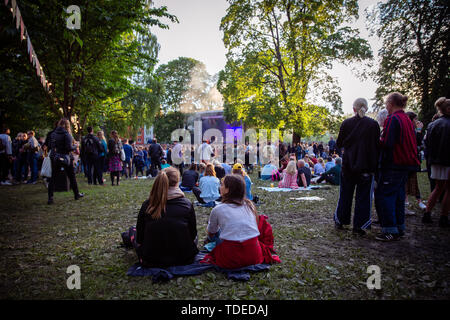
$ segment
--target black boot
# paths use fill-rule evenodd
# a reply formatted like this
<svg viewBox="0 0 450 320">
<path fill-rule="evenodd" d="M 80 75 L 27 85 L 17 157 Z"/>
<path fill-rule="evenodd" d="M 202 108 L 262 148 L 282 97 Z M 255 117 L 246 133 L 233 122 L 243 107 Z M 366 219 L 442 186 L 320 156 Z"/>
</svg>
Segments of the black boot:
<svg viewBox="0 0 450 320">
<path fill-rule="evenodd" d="M 429 224 L 433 222 L 431 218 L 431 213 L 429 212 L 425 212 L 422 218 L 422 223 Z"/>
</svg>

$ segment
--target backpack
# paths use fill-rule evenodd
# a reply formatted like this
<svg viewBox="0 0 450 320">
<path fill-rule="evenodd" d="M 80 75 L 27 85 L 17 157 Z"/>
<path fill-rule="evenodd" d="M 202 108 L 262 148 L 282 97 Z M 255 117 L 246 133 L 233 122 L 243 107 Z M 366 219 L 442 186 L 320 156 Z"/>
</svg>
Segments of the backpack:
<svg viewBox="0 0 450 320">
<path fill-rule="evenodd" d="M 278 169 L 274 169 L 271 174 L 271 177 L 272 181 L 280 181 L 281 179 L 280 173 L 279 173 Z"/>
<path fill-rule="evenodd" d="M 92 155 L 97 153 L 96 150 L 94 139 L 91 137 L 86 137 L 85 140 L 84 146 L 84 150 L 87 155 Z"/>
</svg>

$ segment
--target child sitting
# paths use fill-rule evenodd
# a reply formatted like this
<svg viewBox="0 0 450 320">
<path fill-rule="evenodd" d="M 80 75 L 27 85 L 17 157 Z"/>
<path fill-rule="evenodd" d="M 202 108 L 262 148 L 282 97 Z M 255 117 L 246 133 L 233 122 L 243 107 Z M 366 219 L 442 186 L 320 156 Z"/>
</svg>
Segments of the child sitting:
<svg viewBox="0 0 450 320">
<path fill-rule="evenodd" d="M 289 188 L 296 189 L 298 188 L 297 179 L 297 169 L 295 161 L 291 160 L 288 164 L 286 168 L 286 169 L 283 170 L 282 175 L 282 180 L 279 182 L 278 187 L 281 188 Z"/>
</svg>

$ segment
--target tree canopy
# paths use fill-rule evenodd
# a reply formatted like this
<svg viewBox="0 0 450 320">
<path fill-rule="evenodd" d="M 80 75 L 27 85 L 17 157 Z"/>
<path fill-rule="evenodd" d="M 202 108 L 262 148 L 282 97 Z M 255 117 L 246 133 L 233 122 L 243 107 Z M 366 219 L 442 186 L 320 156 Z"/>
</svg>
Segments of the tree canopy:
<svg viewBox="0 0 450 320">
<path fill-rule="evenodd" d="M 408 96 L 409 100 L 409 106 L 419 111 L 419 115 L 424 123 L 428 123 L 436 111 L 433 103 L 441 96 L 450 97 L 450 5 L 448 1 L 442 0 L 390 0 L 380 4 L 368 15 L 377 34 L 382 40 L 382 47 L 379 52 L 381 59 L 379 67 L 374 77 L 379 86 L 377 92 L 378 104 L 382 105 L 384 96 L 389 92 L 398 91 Z"/>
<path fill-rule="evenodd" d="M 65 11 L 74 1 L 43 0 L 31 1 L 24 0 L 19 3 L 22 15 L 27 24 L 27 29 L 45 73 L 51 83 L 52 95 L 40 94 L 42 108 L 40 114 L 51 113 L 56 117 L 64 116 L 70 120 L 76 132 L 81 133 L 87 122 L 107 128 L 110 123 L 123 132 L 129 129 L 136 131 L 138 127 L 151 122 L 159 108 L 162 89 L 160 82 L 154 77 L 154 67 L 157 62 L 158 46 L 155 36 L 150 32 L 150 27 L 169 28 L 160 20 L 167 19 L 172 22 L 177 22 L 177 18 L 167 12 L 167 7 L 154 8 L 150 1 L 144 0 L 77 1 L 81 12 L 81 29 L 73 30 L 66 28 L 66 19 L 70 16 Z M 5 56 L 22 56 L 23 61 L 27 64 L 26 49 L 19 50 L 17 44 L 1 52 Z M 13 78 L 27 77 L 19 70 L 10 70 Z M 7 36 L 5 28 L 1 36 Z M 7 92 L 8 87 L 1 87 Z"/>
<path fill-rule="evenodd" d="M 216 88 L 217 76 L 211 76 L 207 71 L 204 63 L 195 59 L 186 57 L 180 57 L 165 64 L 160 65 L 156 71 L 156 75 L 162 81 L 164 88 L 164 93 L 162 100 L 161 108 L 164 113 L 177 111 L 187 113 L 191 113 L 208 110 L 213 110 L 221 108 L 223 104 L 222 97 Z"/>
<path fill-rule="evenodd" d="M 228 121 L 243 120 L 247 126 L 256 126 L 264 128 L 276 128 L 293 129 L 298 135 L 312 135 L 325 131 L 330 118 L 336 118 L 342 113 L 340 91 L 336 81 L 329 73 L 333 62 L 337 61 L 346 64 L 357 61 L 362 61 L 371 57 L 371 51 L 367 42 L 358 36 L 358 31 L 342 24 L 351 21 L 358 17 L 358 8 L 357 1 L 332 0 L 318 1 L 270 0 L 227 0 L 230 4 L 226 15 L 221 22 L 221 29 L 224 33 L 223 41 L 227 50 L 227 63 L 224 71 L 220 73 L 218 87 L 224 98 L 225 115 Z"/>
</svg>

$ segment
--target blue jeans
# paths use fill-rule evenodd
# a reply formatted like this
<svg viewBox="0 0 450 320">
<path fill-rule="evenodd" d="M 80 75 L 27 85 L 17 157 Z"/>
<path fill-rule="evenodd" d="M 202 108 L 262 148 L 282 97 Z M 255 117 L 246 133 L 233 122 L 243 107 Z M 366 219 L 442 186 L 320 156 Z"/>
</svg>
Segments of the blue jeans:
<svg viewBox="0 0 450 320">
<path fill-rule="evenodd" d="M 375 192 L 375 197 L 376 205 L 383 233 L 397 234 L 405 230 L 405 186 L 408 176 L 408 171 L 381 170 L 379 174 L 378 185 Z"/>
<path fill-rule="evenodd" d="M 38 160 L 39 156 L 38 154 L 33 152 L 28 154 L 28 161 L 30 166 L 31 174 L 30 182 L 34 182 L 37 181 L 38 175 Z"/>
</svg>

